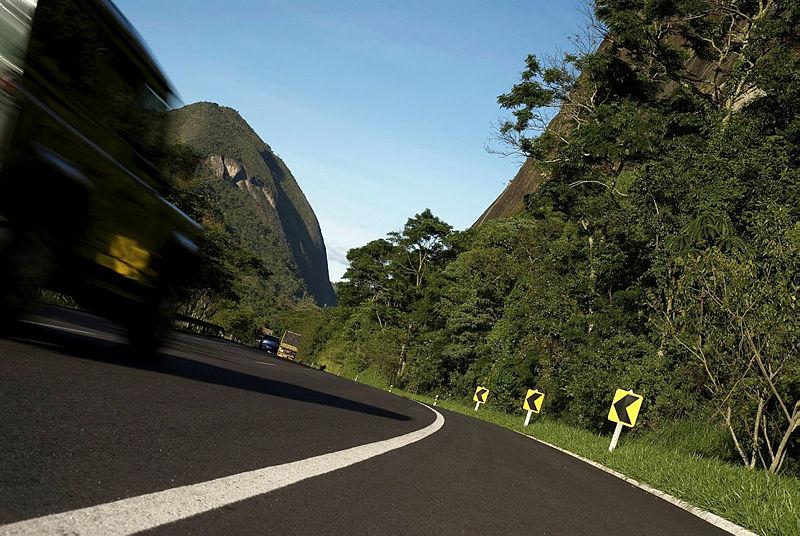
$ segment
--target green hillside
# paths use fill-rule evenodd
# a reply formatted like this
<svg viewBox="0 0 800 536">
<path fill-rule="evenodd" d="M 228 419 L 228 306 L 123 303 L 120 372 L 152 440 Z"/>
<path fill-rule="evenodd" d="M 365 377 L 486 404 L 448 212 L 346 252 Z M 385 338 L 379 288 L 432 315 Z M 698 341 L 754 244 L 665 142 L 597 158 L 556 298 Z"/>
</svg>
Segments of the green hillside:
<svg viewBox="0 0 800 536">
<path fill-rule="evenodd" d="M 306 291 L 318 305 L 331 305 L 335 303 L 335 296 L 329 279 L 324 241 L 314 212 L 287 166 L 255 132 L 235 110 L 212 103 L 202 102 L 186 106 L 171 113 L 171 142 L 191 148 L 203 159 L 197 173 L 206 180 L 223 210 L 225 228 L 244 244 L 252 248 L 275 274 L 274 279 L 281 281 L 279 288 L 272 289 L 281 297 L 301 297 Z M 236 177 L 230 176 L 219 166 L 215 169 L 210 157 L 242 168 Z"/>
</svg>

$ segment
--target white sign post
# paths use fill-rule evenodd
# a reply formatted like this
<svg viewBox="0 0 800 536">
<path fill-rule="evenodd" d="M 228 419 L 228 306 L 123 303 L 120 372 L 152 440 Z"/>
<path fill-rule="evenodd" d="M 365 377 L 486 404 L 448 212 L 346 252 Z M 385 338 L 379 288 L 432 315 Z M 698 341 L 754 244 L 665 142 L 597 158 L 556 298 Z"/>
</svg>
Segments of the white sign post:
<svg viewBox="0 0 800 536">
<path fill-rule="evenodd" d="M 618 422 L 612 437 L 611 442 L 609 446 L 609 452 L 613 452 L 616 447 L 623 427 L 622 423 Z"/>
<path fill-rule="evenodd" d="M 477 412 L 481 404 L 485 403 L 488 399 L 489 394 L 489 390 L 486 388 L 481 386 L 477 386 L 476 390 L 473 396 L 473 399 L 476 403 L 474 411 Z"/>
<path fill-rule="evenodd" d="M 608 417 L 609 420 L 616 423 L 616 427 L 609 446 L 609 452 L 613 452 L 617 445 L 623 426 L 634 427 L 643 401 L 643 396 L 635 393 L 631 390 L 617 389 L 614 395 Z"/>
<path fill-rule="evenodd" d="M 532 414 L 535 413 L 540 414 L 545 394 L 537 389 L 528 389 L 527 393 L 523 401 L 523 409 L 527 411 L 527 414 L 524 421 L 525 428 L 529 425 Z"/>
</svg>

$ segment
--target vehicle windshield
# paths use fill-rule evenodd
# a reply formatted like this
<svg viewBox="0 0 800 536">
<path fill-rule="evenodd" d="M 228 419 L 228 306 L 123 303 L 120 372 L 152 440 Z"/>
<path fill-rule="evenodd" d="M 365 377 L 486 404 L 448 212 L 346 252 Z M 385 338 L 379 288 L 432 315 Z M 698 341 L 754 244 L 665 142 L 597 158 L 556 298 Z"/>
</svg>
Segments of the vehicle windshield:
<svg viewBox="0 0 800 536">
<path fill-rule="evenodd" d="M 36 21 L 31 36 L 26 86 L 36 89 L 36 95 L 55 107 L 65 106 L 78 120 L 79 129 L 131 171 L 158 189 L 162 188 L 163 179 L 152 166 L 164 155 L 164 142 L 169 106 L 164 97 L 169 97 L 130 36 L 119 29 L 114 18 L 91 3 L 85 5 L 71 2 L 42 2 L 37 9 Z M 123 140 L 129 149 L 124 149 L 107 131 Z M 100 124 L 103 130 L 95 129 Z"/>
<path fill-rule="evenodd" d="M 17 78 L 23 74 L 25 53 L 30 32 L 33 13 L 36 7 L 36 0 L 0 0 L 0 167 L 4 160 L 4 156 L 10 130 L 16 116 L 17 107 L 8 92 L 8 82 Z"/>
<path fill-rule="evenodd" d="M 37 4 L 36 0 L 0 0 L 0 72 L 10 71 L 18 74 L 22 73 L 26 47 L 31 27 L 31 21 Z"/>
</svg>

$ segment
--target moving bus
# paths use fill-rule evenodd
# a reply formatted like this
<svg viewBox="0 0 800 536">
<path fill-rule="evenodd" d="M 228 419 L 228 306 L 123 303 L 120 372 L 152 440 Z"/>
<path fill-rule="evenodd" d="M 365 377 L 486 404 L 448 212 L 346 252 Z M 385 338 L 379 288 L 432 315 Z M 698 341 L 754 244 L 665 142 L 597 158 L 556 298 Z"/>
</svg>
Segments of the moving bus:
<svg viewBox="0 0 800 536">
<path fill-rule="evenodd" d="M 0 0 L 0 329 L 6 329 L 44 286 L 71 295 L 83 306 L 126 326 L 132 346 L 141 355 L 154 355 L 163 334 L 171 324 L 178 285 L 197 261 L 200 227 L 164 198 L 170 185 L 153 164 L 165 156 L 166 115 L 175 93 L 126 19 L 108 0 Z"/>
</svg>

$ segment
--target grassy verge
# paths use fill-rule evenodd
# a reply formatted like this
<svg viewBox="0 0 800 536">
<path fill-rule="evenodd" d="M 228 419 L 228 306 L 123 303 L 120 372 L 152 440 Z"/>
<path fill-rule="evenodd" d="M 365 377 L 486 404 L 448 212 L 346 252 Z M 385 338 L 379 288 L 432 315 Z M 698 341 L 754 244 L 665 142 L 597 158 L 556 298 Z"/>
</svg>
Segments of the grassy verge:
<svg viewBox="0 0 800 536">
<path fill-rule="evenodd" d="M 800 479 L 790 476 L 772 476 L 763 471 L 755 471 L 726 463 L 717 459 L 687 453 L 679 441 L 673 443 L 653 434 L 627 438 L 624 432 L 617 450 L 612 454 L 607 451 L 610 438 L 576 428 L 546 417 L 534 417 L 529 427 L 523 427 L 523 410 L 514 415 L 484 407 L 477 414 L 472 406 L 457 400 L 438 400 L 438 406 L 527 434 L 602 464 L 639 481 L 722 517 L 764 536 L 800 536 Z M 358 381 L 383 389 L 389 387 L 372 372 L 358 372 Z M 434 398 L 394 389 L 392 393 L 429 404 L 433 404 Z M 332 372 L 355 379 L 356 374 L 353 370 L 337 369 Z"/>
</svg>

